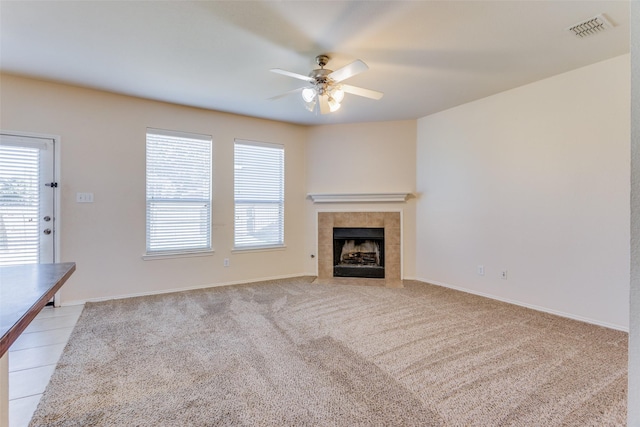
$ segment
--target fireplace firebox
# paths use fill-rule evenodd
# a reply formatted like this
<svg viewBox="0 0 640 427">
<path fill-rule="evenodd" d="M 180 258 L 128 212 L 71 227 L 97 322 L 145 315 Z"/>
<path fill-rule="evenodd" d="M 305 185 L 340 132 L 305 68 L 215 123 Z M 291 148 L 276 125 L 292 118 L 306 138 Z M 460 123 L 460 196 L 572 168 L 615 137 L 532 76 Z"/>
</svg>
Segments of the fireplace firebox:
<svg viewBox="0 0 640 427">
<path fill-rule="evenodd" d="M 384 257 L 384 228 L 333 228 L 334 277 L 385 278 Z"/>
</svg>

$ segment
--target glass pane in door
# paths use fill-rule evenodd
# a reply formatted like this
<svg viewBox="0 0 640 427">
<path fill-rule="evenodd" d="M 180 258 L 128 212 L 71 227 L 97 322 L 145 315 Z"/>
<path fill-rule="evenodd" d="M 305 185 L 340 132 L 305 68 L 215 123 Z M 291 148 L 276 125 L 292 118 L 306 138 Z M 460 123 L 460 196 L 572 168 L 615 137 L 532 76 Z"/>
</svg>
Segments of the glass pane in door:
<svg viewBox="0 0 640 427">
<path fill-rule="evenodd" d="M 53 189 L 45 184 L 53 182 L 53 141 L 47 139 L 11 136 L 2 134 L 0 138 L 0 266 L 9 265 L 53 262 Z"/>
</svg>

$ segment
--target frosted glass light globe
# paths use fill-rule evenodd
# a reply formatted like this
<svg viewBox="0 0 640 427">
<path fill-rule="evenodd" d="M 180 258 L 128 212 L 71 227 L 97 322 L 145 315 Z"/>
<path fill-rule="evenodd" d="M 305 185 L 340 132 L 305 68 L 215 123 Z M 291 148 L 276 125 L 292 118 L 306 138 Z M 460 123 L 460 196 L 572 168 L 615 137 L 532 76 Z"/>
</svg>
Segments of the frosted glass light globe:
<svg viewBox="0 0 640 427">
<path fill-rule="evenodd" d="M 311 88 L 306 88 L 302 90 L 302 97 L 305 102 L 312 102 L 316 95 L 316 93 L 315 89 Z"/>
</svg>

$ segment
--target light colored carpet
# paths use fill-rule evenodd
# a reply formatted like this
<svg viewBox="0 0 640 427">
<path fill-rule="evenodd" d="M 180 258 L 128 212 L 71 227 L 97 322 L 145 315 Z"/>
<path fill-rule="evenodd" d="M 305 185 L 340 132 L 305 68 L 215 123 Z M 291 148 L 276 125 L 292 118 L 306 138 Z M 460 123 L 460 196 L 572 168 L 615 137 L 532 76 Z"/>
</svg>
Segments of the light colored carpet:
<svg viewBox="0 0 640 427">
<path fill-rule="evenodd" d="M 310 284 L 310 278 L 279 281 L 87 304 L 76 326 L 32 420 L 31 426 L 190 426 L 240 425 L 255 426 L 617 426 L 626 424 L 627 334 L 594 326 L 423 283 L 406 281 L 403 289 L 368 286 Z"/>
</svg>

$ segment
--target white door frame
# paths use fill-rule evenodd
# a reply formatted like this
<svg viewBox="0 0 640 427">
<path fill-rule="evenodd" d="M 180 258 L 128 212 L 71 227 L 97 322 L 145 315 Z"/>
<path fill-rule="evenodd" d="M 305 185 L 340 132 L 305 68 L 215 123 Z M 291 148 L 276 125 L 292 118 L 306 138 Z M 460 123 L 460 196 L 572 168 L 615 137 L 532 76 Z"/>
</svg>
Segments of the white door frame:
<svg viewBox="0 0 640 427">
<path fill-rule="evenodd" d="M 46 134 L 31 132 L 4 130 L 0 129 L 0 134 L 13 135 L 12 136 L 50 139 L 54 140 L 54 161 L 53 170 L 54 182 L 58 183 L 58 187 L 54 188 L 53 210 L 54 216 L 54 238 L 53 247 L 54 251 L 53 262 L 55 263 L 60 262 L 60 247 L 61 223 L 60 207 L 61 203 L 61 178 L 60 155 L 61 137 L 58 135 Z M 54 296 L 54 306 L 60 306 L 60 290 Z"/>
</svg>

